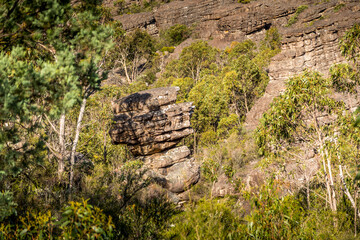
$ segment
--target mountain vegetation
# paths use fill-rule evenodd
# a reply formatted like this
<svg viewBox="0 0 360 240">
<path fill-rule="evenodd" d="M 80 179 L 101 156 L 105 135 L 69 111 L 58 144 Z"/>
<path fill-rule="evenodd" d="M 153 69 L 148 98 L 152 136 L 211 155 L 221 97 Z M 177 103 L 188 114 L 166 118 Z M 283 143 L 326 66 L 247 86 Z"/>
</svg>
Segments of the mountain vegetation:
<svg viewBox="0 0 360 240">
<path fill-rule="evenodd" d="M 142 29 L 126 32 L 99 1 L 85 0 L 9 0 L 0 2 L 0 239 L 357 239 L 360 215 L 358 207 L 360 140 L 360 118 L 358 106 L 351 104 L 351 97 L 358 94 L 360 67 L 360 27 L 356 24 L 348 30 L 340 42 L 339 49 L 348 62 L 332 66 L 327 76 L 309 70 L 288 79 L 285 91 L 274 100 L 255 131 L 247 131 L 244 120 L 257 100 L 264 94 L 270 78 L 267 69 L 273 57 L 281 52 L 281 36 L 275 27 L 269 27 L 263 40 L 235 42 L 223 50 L 217 49 L 203 39 L 197 39 L 192 27 L 176 24 L 154 36 Z M 192 102 L 196 106 L 191 121 L 194 134 L 184 140 L 201 166 L 201 181 L 186 192 L 190 200 L 178 206 L 163 192 L 158 189 L 141 159 L 133 157 L 125 145 L 113 145 L 108 133 L 113 122 L 112 101 L 138 91 L 166 86 L 179 86 L 177 102 Z M 303 166 L 310 153 L 319 163 L 319 170 L 305 178 L 299 188 L 293 189 L 281 176 L 288 175 L 287 166 L 291 164 Z M 170 1 L 146 1 L 128 4 L 123 1 L 115 1 L 120 14 L 147 11 Z M 259 185 L 250 185 L 241 175 L 249 162 L 253 162 L 266 173 Z M 231 195 L 215 196 L 215 185 L 224 175 L 233 190 Z M 182 48 L 177 58 L 164 59 L 188 38 L 190 42 Z M 305 5 L 299 7 L 288 23 L 288 28 L 295 24 L 300 13 L 306 9 Z M 109 79 L 109 73 L 117 71 L 124 78 L 114 84 Z M 334 93 L 345 95 L 348 102 L 333 97 Z"/>
</svg>

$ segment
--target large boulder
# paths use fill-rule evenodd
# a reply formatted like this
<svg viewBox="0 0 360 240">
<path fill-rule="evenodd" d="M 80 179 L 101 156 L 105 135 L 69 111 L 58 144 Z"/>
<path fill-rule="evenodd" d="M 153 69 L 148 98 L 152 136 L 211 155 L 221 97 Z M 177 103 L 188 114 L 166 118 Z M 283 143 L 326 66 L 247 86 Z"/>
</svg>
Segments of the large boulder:
<svg viewBox="0 0 360 240">
<path fill-rule="evenodd" d="M 175 148 L 171 149 L 162 153 L 159 153 L 149 156 L 143 158 L 145 165 L 151 169 L 151 175 L 160 185 L 174 193 L 181 193 L 189 189 L 193 185 L 197 183 L 200 177 L 200 170 L 199 165 L 195 162 L 194 158 L 190 158 L 190 150 L 185 146 Z"/>
<path fill-rule="evenodd" d="M 113 103 L 113 110 L 115 115 L 114 120 L 115 122 L 110 131 L 111 138 L 114 144 L 128 144 L 130 151 L 136 156 L 149 155 L 160 152 L 173 147 L 179 143 L 181 139 L 193 133 L 190 123 L 190 116 L 194 108 L 192 103 L 187 103 L 175 104 L 177 92 L 180 88 L 174 87 L 168 88 L 160 88 L 140 92 L 121 99 Z"/>
<path fill-rule="evenodd" d="M 153 178 L 159 185 L 175 194 L 180 194 L 187 190 L 193 185 L 197 183 L 200 177 L 200 170 L 199 166 L 191 156 L 190 150 L 185 146 L 176 147 L 183 138 L 193 133 L 193 130 L 190 125 L 190 118 L 194 108 L 193 103 L 183 103 L 175 104 L 179 87 L 169 87 L 167 88 L 160 88 L 143 91 L 133 94 L 113 102 L 114 122 L 109 132 L 114 144 L 127 144 L 130 151 L 144 161 L 145 165 L 149 170 L 149 176 Z"/>
</svg>

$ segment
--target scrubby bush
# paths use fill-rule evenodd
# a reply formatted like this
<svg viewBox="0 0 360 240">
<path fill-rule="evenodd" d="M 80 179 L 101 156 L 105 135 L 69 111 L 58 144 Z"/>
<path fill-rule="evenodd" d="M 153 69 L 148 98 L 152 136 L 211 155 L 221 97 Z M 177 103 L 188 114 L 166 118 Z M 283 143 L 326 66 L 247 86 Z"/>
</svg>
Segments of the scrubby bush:
<svg viewBox="0 0 360 240">
<path fill-rule="evenodd" d="M 12 193 L 8 191 L 3 191 L 5 192 L 0 192 L 0 222 L 4 220 L 6 218 L 14 214 L 16 214 L 16 208 L 17 204 L 14 202 L 14 198 Z"/>
<path fill-rule="evenodd" d="M 102 210 L 87 203 L 87 200 L 83 200 L 82 202 L 70 202 L 69 205 L 64 208 L 62 212 L 62 218 L 58 224 L 61 231 L 61 238 L 70 239 L 111 239 L 114 231 L 114 226 L 111 217 L 108 217 L 102 213 Z"/>
<path fill-rule="evenodd" d="M 160 33 L 160 37 L 165 40 L 165 44 L 168 46 L 174 46 L 178 45 L 185 40 L 190 37 L 192 31 L 191 28 L 190 28 L 185 25 L 179 24 L 177 24 L 165 30 Z"/>
<path fill-rule="evenodd" d="M 0 239 L 110 239 L 113 237 L 114 227 L 111 217 L 104 215 L 100 209 L 89 204 L 84 200 L 81 202 L 71 202 L 61 210 L 61 218 L 59 220 L 48 211 L 44 213 L 38 212 L 27 212 L 24 216 L 20 216 L 17 224 L 12 226 L 3 224 L 0 227 Z"/>
<path fill-rule="evenodd" d="M 170 221 L 171 227 L 165 236 L 169 239 L 240 239 L 238 232 L 239 219 L 232 213 L 230 205 L 232 204 L 225 201 L 209 200 L 202 200 L 197 204 L 191 204 L 187 205 L 184 212 L 176 216 Z"/>
<path fill-rule="evenodd" d="M 305 212 L 302 208 L 298 200 L 292 196 L 287 196 L 281 197 L 281 186 L 277 185 L 271 182 L 262 186 L 259 193 L 254 194 L 252 193 L 246 194 L 246 199 L 250 200 L 252 209 L 251 214 L 245 217 L 247 222 L 246 231 L 247 239 L 293 239 L 297 238 L 304 239 L 311 239 L 311 236 L 304 236 L 302 230 L 303 230 L 302 226 L 305 216 Z"/>
</svg>

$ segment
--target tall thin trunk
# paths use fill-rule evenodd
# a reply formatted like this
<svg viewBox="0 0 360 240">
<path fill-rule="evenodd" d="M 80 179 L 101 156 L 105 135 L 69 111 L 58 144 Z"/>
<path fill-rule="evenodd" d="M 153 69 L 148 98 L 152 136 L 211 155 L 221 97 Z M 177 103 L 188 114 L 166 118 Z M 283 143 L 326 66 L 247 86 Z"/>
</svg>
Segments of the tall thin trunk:
<svg viewBox="0 0 360 240">
<path fill-rule="evenodd" d="M 70 165 L 70 191 L 72 190 L 74 177 L 74 173 L 75 157 L 76 150 L 79 138 L 81 127 L 81 125 L 83 117 L 85 110 L 87 100 L 87 96 L 86 95 L 83 99 L 80 110 L 78 118 L 77 123 L 76 129 L 75 136 L 71 152 Z"/>
<path fill-rule="evenodd" d="M 244 100 L 246 112 L 247 114 L 249 111 L 247 99 L 247 95 L 245 91 L 244 94 Z"/>
<path fill-rule="evenodd" d="M 342 167 L 343 166 L 339 165 L 339 169 L 340 173 L 339 173 L 341 181 L 342 181 L 343 187 L 342 189 L 343 191 L 350 201 L 354 209 L 355 213 L 360 219 L 360 212 L 358 211 L 357 210 L 356 203 L 354 199 L 352 197 L 349 190 L 348 190 L 343 174 Z"/>
<path fill-rule="evenodd" d="M 336 212 L 336 207 L 335 192 L 332 191 L 332 188 L 333 184 L 330 184 L 330 180 L 332 176 L 330 177 L 328 173 L 326 163 L 326 159 L 328 162 L 328 166 L 329 170 L 331 170 L 331 166 L 329 165 L 329 161 L 328 157 L 329 157 L 325 148 L 321 132 L 320 131 L 318 122 L 316 117 L 314 113 L 313 115 L 313 118 L 316 131 L 318 136 L 318 140 L 320 145 L 320 151 L 323 164 L 324 171 L 325 175 L 325 179 L 327 191 L 330 207 L 333 212 Z"/>
<path fill-rule="evenodd" d="M 126 63 L 126 56 L 125 54 L 121 54 L 121 61 L 120 61 L 123 66 L 124 71 L 127 79 L 127 81 L 130 85 L 131 81 L 128 71 L 128 67 Z"/>
<path fill-rule="evenodd" d="M 328 169 L 329 175 L 330 185 L 332 193 L 332 199 L 333 203 L 334 211 L 337 211 L 337 205 L 336 200 L 335 187 L 333 178 L 332 173 L 332 169 L 330 161 L 330 157 L 328 152 L 325 148 L 325 153 L 327 160 Z"/>
<path fill-rule="evenodd" d="M 307 201 L 308 209 L 310 210 L 311 205 L 310 204 L 310 182 L 308 177 L 306 175 L 306 187 Z"/>
<path fill-rule="evenodd" d="M 354 226 L 355 238 L 357 235 L 357 215 L 356 213 L 358 212 L 357 205 L 357 193 L 358 195 L 357 185 L 355 185 L 355 189 L 354 198 L 355 203 L 354 218 Z"/>
<path fill-rule="evenodd" d="M 59 141 L 60 153 L 60 157 L 58 165 L 58 175 L 60 180 L 62 179 L 62 175 L 64 171 L 65 165 L 65 127 L 65 123 L 66 117 L 65 113 L 62 113 L 60 119 L 60 124 Z"/>
<path fill-rule="evenodd" d="M 193 137 L 194 143 L 194 147 L 193 150 L 195 155 L 196 151 L 196 132 L 194 129 L 194 136 L 193 134 L 194 139 Z"/>
<path fill-rule="evenodd" d="M 103 149 L 104 147 L 103 154 L 104 162 L 106 162 L 107 158 L 107 131 L 106 131 L 107 129 L 105 128 L 104 134 Z"/>
</svg>

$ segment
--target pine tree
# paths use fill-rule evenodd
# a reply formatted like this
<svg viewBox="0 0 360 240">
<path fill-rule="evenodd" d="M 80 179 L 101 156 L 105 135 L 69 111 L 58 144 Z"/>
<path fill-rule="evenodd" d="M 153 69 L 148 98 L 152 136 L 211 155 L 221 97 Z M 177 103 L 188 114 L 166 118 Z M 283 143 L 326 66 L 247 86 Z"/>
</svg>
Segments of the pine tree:
<svg viewBox="0 0 360 240">
<path fill-rule="evenodd" d="M 49 0 L 0 1 L 0 43 L 0 139 L 0 179 L 2 180 L 10 175 L 16 175 L 33 164 L 44 161 L 46 150 L 51 151 L 46 141 L 47 134 L 44 127 L 46 121 L 64 116 L 67 111 L 87 99 L 92 93 L 98 89 L 106 74 L 99 74 L 104 54 L 111 46 L 110 36 L 111 30 L 104 22 L 100 7 L 91 1 Z M 0 189 L 5 187 L 0 185 Z"/>
</svg>

